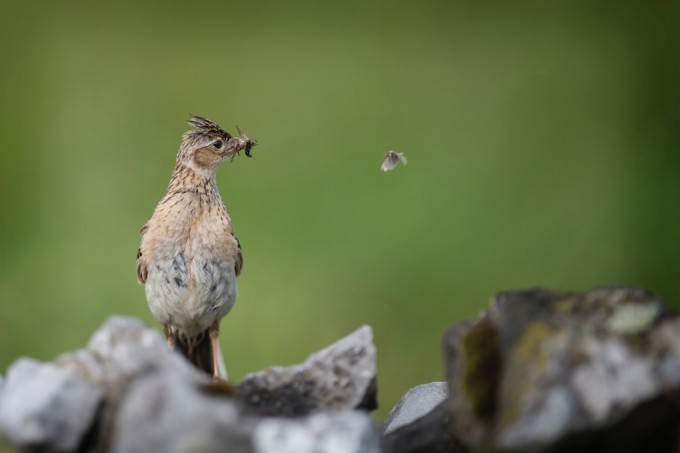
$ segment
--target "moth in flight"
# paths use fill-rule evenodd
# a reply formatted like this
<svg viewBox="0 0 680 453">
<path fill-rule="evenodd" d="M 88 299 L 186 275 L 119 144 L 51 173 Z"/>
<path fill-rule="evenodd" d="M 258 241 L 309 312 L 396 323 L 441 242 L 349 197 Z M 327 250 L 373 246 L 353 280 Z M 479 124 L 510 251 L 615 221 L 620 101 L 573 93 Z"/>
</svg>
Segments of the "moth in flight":
<svg viewBox="0 0 680 453">
<path fill-rule="evenodd" d="M 407 159 L 403 153 L 397 152 L 393 150 L 389 150 L 384 159 L 381 166 L 381 171 L 385 172 L 390 171 L 396 168 L 400 162 L 405 166 L 407 163 Z"/>
</svg>

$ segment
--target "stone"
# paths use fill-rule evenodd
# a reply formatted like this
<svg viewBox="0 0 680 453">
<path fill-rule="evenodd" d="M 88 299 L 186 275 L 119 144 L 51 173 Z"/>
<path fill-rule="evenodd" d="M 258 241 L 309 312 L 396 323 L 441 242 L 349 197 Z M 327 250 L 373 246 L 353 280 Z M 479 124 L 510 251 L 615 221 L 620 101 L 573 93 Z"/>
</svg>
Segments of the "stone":
<svg viewBox="0 0 680 453">
<path fill-rule="evenodd" d="M 405 393 L 391 411 L 383 426 L 383 452 L 388 453 L 431 452 L 466 452 L 464 445 L 454 436 L 448 402 L 448 384 L 444 382 L 434 382 L 415 387 Z"/>
<path fill-rule="evenodd" d="M 199 372 L 180 355 L 167 347 L 164 337 L 157 331 L 148 327 L 137 318 L 118 316 L 112 316 L 94 333 L 85 349 L 62 355 L 54 362 L 61 366 L 72 369 L 87 379 L 105 387 L 116 386 L 117 383 L 123 383 L 137 376 L 163 369 L 170 369 L 196 383 L 209 382 L 209 379 Z"/>
<path fill-rule="evenodd" d="M 633 451 L 637 448 L 650 451 L 677 451 L 679 440 L 676 433 L 680 426 L 680 404 L 672 404 L 680 394 L 680 317 L 670 311 L 661 299 L 638 288 L 610 287 L 579 293 L 541 289 L 500 293 L 492 301 L 491 307 L 472 322 L 459 323 L 444 334 L 443 345 L 450 398 L 449 407 L 456 436 L 472 449 L 490 449 L 498 451 L 595 451 L 606 446 L 617 451 Z M 642 414 L 650 413 L 650 406 L 659 416 L 645 418 Z M 621 427 L 631 426 L 631 419 L 636 422 L 635 431 Z"/>
<path fill-rule="evenodd" d="M 433 382 L 426 384 L 422 384 L 411 389 L 404 394 L 390 412 L 383 426 L 383 434 L 388 434 L 396 429 L 409 424 L 431 412 L 437 406 L 448 399 L 448 384 L 445 382 Z"/>
<path fill-rule="evenodd" d="M 88 452 L 204 451 L 248 453 L 291 452 L 372 452 L 395 453 L 495 451 L 500 452 L 643 452 L 680 452 L 680 316 L 653 294 L 634 288 L 612 287 L 580 293 L 540 289 L 499 293 L 478 319 L 457 323 L 444 333 L 443 348 L 447 381 L 425 384 L 409 390 L 394 407 L 380 431 L 367 412 L 376 407 L 376 354 L 370 327 L 364 326 L 297 365 L 273 368 L 248 375 L 238 387 L 215 382 L 168 348 L 162 335 L 134 318 L 112 317 L 97 331 L 85 348 L 62 355 L 50 364 L 22 358 L 13 364 L 0 386 L 0 451 Z"/>
<path fill-rule="evenodd" d="M 371 410 L 377 408 L 376 395 L 376 351 L 372 341 L 372 329 L 368 326 L 364 326 L 326 348 L 310 356 L 303 364 L 286 367 L 273 367 L 264 371 L 247 375 L 238 388 L 244 402 L 257 413 L 263 415 L 292 417 L 303 416 L 318 410 L 330 410 L 334 411 L 358 409 Z"/>
<path fill-rule="evenodd" d="M 6 438 L 1 429 L 0 431 L 0 452 L 3 453 L 11 453 L 17 451 L 12 449 L 12 447 L 10 443 Z"/>
<path fill-rule="evenodd" d="M 259 451 L 379 452 L 379 435 L 368 414 L 355 408 L 375 407 L 375 351 L 370 327 L 364 327 L 311 357 L 305 364 L 280 370 L 278 376 L 289 386 L 283 390 L 275 385 L 268 388 L 271 403 L 289 405 L 278 409 L 281 414 L 296 414 L 299 418 L 265 417 L 245 401 L 254 395 L 226 383 L 213 383 L 209 376 L 197 370 L 180 355 L 170 350 L 161 334 L 133 317 L 112 317 L 93 334 L 87 347 L 58 357 L 53 363 L 43 365 L 24 358 L 11 367 L 7 381 L 0 389 L 0 448 L 4 448 L 5 431 L 8 439 L 7 448 L 23 451 L 88 452 L 144 452 L 153 451 L 176 452 L 205 451 L 247 453 Z M 310 393 L 300 392 L 299 379 L 312 384 Z M 277 372 L 268 371 L 253 375 L 271 378 Z M 253 391 L 263 392 L 263 387 L 252 386 Z M 314 414 L 303 415 L 299 408 Z"/>
<path fill-rule="evenodd" d="M 145 374 L 133 382 L 120 402 L 114 421 L 115 435 L 111 442 L 111 452 L 130 453 L 162 452 L 175 453 L 208 451 L 212 452 L 249 453 L 253 451 L 251 434 L 255 421 L 244 418 L 238 402 L 234 398 L 203 390 L 180 374 L 165 372 Z"/>
<path fill-rule="evenodd" d="M 148 327 L 136 317 L 112 316 L 93 334 L 86 348 L 62 355 L 54 361 L 57 366 L 70 370 L 100 388 L 105 397 L 93 435 L 88 440 L 87 448 L 92 451 L 107 451 L 118 439 L 119 433 L 116 427 L 119 410 L 130 392 L 138 382 L 159 381 L 158 385 L 168 387 L 163 376 L 170 375 L 176 377 L 173 384 L 198 387 L 210 384 L 210 378 L 197 370 L 179 354 L 168 348 L 162 335 L 157 331 Z M 167 389 L 170 393 L 176 389 Z"/>
<path fill-rule="evenodd" d="M 73 451 L 77 449 L 94 423 L 103 395 L 99 389 L 70 370 L 64 369 L 51 364 L 44 364 L 30 359 L 24 358 L 18 360 L 10 367 L 0 401 L 0 427 L 14 447 L 20 450 L 63 451 Z"/>
<path fill-rule="evenodd" d="M 336 413 L 325 413 L 319 412 L 300 418 L 263 418 L 254 429 L 253 438 L 256 453 L 378 453 L 380 449 L 379 437 L 377 431 L 370 418 L 365 412 L 357 411 L 348 411 Z"/>
</svg>

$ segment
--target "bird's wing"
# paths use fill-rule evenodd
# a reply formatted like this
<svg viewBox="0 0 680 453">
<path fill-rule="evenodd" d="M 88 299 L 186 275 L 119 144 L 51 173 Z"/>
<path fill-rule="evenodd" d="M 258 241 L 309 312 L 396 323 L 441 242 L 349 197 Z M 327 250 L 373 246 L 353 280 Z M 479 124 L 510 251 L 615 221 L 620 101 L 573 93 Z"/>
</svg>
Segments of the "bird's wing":
<svg viewBox="0 0 680 453">
<path fill-rule="evenodd" d="M 138 250 L 137 254 L 136 267 L 137 279 L 140 284 L 145 284 L 148 274 L 148 270 L 147 265 L 146 258 L 143 254 L 141 244 Z M 143 243 L 144 236 L 149 227 L 148 222 L 142 228 L 140 232 L 141 237 Z"/>
<path fill-rule="evenodd" d="M 235 273 L 237 277 L 239 276 L 243 267 L 243 256 L 240 243 L 235 233 L 232 231 L 231 233 L 236 240 L 238 249 L 235 265 Z"/>
</svg>

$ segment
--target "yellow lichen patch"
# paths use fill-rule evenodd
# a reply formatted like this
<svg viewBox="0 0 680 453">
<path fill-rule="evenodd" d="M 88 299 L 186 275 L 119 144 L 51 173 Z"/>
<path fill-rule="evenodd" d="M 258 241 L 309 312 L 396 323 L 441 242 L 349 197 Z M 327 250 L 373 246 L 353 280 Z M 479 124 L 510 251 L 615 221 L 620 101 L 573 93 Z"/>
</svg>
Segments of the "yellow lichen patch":
<svg viewBox="0 0 680 453">
<path fill-rule="evenodd" d="M 575 311 L 576 306 L 577 307 L 578 302 L 574 297 L 569 297 L 553 302 L 554 312 L 561 314 L 569 314 Z"/>
<path fill-rule="evenodd" d="M 511 363 L 525 363 L 530 362 L 535 363 L 539 360 L 543 366 L 547 359 L 547 355 L 545 354 L 544 341 L 554 334 L 554 329 L 545 323 L 539 322 L 535 322 L 527 325 L 522 335 L 517 342 L 511 353 L 510 358 Z"/>
<path fill-rule="evenodd" d="M 526 326 L 522 335 L 518 340 L 509 355 L 505 364 L 503 384 L 501 391 L 500 407 L 502 411 L 501 428 L 509 427 L 520 415 L 525 397 L 531 390 L 536 381 L 535 377 L 544 372 L 550 358 L 550 354 L 547 345 L 547 340 L 555 335 L 555 330 L 545 323 L 535 322 Z"/>
<path fill-rule="evenodd" d="M 656 319 L 660 312 L 660 307 L 656 304 L 635 304 L 631 303 L 617 307 L 607 322 L 607 329 L 611 332 L 617 334 L 634 334 L 642 332 L 650 328 Z"/>
<path fill-rule="evenodd" d="M 489 423 L 492 419 L 496 408 L 497 390 L 501 369 L 501 360 L 496 329 L 490 320 L 484 318 L 471 327 L 462 339 L 464 367 L 462 379 L 462 390 L 469 402 L 472 413 L 480 420 Z"/>
</svg>

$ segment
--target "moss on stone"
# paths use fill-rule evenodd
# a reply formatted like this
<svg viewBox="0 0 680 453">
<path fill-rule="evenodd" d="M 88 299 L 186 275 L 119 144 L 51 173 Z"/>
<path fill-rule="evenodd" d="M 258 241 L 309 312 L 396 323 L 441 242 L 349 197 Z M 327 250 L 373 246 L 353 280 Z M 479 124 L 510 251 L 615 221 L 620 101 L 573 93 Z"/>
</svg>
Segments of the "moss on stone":
<svg viewBox="0 0 680 453">
<path fill-rule="evenodd" d="M 488 423 L 492 420 L 496 409 L 497 397 L 501 368 L 501 356 L 498 341 L 498 335 L 496 329 L 490 320 L 482 319 L 470 328 L 465 334 L 462 340 L 464 363 L 464 369 L 462 379 L 462 391 L 467 396 L 473 414 L 481 421 Z"/>
</svg>

